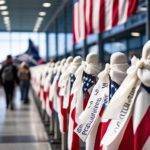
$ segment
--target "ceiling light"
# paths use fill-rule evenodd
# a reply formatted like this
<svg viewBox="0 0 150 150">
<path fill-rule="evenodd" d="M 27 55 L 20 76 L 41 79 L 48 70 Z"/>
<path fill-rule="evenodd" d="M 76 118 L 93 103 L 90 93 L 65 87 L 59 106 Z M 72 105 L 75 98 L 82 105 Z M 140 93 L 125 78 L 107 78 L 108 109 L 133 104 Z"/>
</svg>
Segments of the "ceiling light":
<svg viewBox="0 0 150 150">
<path fill-rule="evenodd" d="M 33 32 L 37 32 L 39 29 L 42 23 L 43 19 L 43 17 L 38 17 L 34 27 Z"/>
<path fill-rule="evenodd" d="M 43 3 L 43 7 L 46 7 L 47 8 L 51 6 L 51 3 Z"/>
<path fill-rule="evenodd" d="M 0 1 L 0 5 L 2 5 L 6 3 L 4 2 L 6 1 L 2 0 Z"/>
<path fill-rule="evenodd" d="M 8 20 L 4 20 L 4 24 L 9 24 L 11 22 Z"/>
<path fill-rule="evenodd" d="M 46 12 L 39 12 L 39 16 L 45 16 L 46 14 Z"/>
<path fill-rule="evenodd" d="M 4 19 L 4 23 L 6 24 L 10 23 L 10 19 L 11 18 L 7 17 L 5 18 Z"/>
<path fill-rule="evenodd" d="M 38 17 L 37 21 L 43 21 L 43 17 Z"/>
<path fill-rule="evenodd" d="M 6 29 L 7 31 L 11 31 L 11 27 L 7 27 Z"/>
<path fill-rule="evenodd" d="M 5 10 L 9 7 L 6 6 L 0 6 L 0 10 Z"/>
<path fill-rule="evenodd" d="M 2 18 L 5 20 L 9 20 L 11 18 L 7 17 Z"/>
<path fill-rule="evenodd" d="M 140 33 L 138 32 L 131 32 L 131 36 L 138 37 L 140 36 Z"/>
<path fill-rule="evenodd" d="M 4 16 L 9 15 L 9 12 L 7 11 L 2 11 L 1 14 L 2 15 Z"/>
</svg>

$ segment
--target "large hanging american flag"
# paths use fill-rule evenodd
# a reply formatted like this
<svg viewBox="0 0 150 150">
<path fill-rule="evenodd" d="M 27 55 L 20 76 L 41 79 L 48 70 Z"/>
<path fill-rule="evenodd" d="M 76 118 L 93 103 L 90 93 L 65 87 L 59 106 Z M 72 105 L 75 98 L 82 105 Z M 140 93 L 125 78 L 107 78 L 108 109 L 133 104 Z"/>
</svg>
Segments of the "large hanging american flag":
<svg viewBox="0 0 150 150">
<path fill-rule="evenodd" d="M 74 39 L 74 43 L 77 43 L 87 37 L 87 35 L 94 33 L 100 33 L 104 31 L 108 30 L 117 25 L 119 25 L 123 23 L 132 15 L 136 12 L 136 11 L 138 0 L 73 0 L 74 7 L 73 14 L 73 29 Z"/>
</svg>

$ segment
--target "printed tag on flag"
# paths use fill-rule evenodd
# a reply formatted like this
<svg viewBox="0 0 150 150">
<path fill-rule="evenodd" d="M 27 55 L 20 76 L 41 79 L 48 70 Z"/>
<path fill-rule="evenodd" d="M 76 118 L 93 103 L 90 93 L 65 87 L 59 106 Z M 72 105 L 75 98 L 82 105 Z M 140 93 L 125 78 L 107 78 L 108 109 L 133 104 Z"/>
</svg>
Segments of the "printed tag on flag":
<svg viewBox="0 0 150 150">
<path fill-rule="evenodd" d="M 84 112 L 80 115 L 79 122 L 78 126 L 74 130 L 77 135 L 84 141 L 86 140 L 91 131 L 95 124 L 97 119 L 99 118 L 99 114 L 104 103 L 108 103 L 109 101 L 109 82 L 104 83 L 99 80 L 99 81 L 95 86 L 92 93 L 87 105 L 87 106 Z"/>
<path fill-rule="evenodd" d="M 125 102 L 120 107 L 120 111 L 117 116 L 117 119 L 113 119 L 110 124 L 105 135 L 104 136 L 101 142 L 101 144 L 106 146 L 112 143 L 119 134 L 124 128 L 130 116 L 131 116 L 132 110 L 137 93 L 140 87 L 140 82 L 136 83 L 138 84 L 134 84 L 134 87 L 133 85 L 131 89 L 129 92 L 128 87 L 126 90 L 124 89 L 122 97 L 119 97 L 121 87 L 115 94 L 115 98 L 117 94 L 118 96 L 119 100 Z M 110 105 L 108 106 L 109 112 L 114 112 L 114 108 L 115 109 L 117 108 L 115 107 L 117 104 L 116 102 L 114 107 L 110 107 Z M 114 96 L 111 101 L 113 101 Z M 106 115 L 105 113 L 104 111 L 104 115 Z M 104 117 L 105 119 L 105 116 Z"/>
</svg>

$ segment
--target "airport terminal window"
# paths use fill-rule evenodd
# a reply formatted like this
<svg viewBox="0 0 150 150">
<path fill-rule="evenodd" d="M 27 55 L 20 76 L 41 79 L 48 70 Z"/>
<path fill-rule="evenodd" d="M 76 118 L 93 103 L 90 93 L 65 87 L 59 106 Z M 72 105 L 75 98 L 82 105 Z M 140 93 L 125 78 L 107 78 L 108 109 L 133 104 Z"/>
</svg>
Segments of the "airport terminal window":
<svg viewBox="0 0 150 150">
<path fill-rule="evenodd" d="M 24 53 L 27 50 L 28 46 L 28 39 L 31 39 L 35 45 L 36 46 L 39 48 L 39 53 L 42 58 L 45 58 L 46 54 L 46 45 L 45 41 L 46 41 L 45 33 L 39 33 L 19 32 L 11 32 L 13 33 L 0 32 L 0 50 L 3 54 L 4 55 L 0 55 L 0 61 L 3 61 L 8 54 L 10 54 L 14 56 Z"/>
<path fill-rule="evenodd" d="M 69 33 L 67 35 L 67 51 L 70 52 L 72 51 L 73 41 L 73 34 Z"/>
<path fill-rule="evenodd" d="M 54 57 L 56 54 L 56 40 L 55 42 L 56 37 L 55 33 L 50 33 L 49 36 L 49 49 L 50 53 L 49 51 L 51 57 Z"/>
<path fill-rule="evenodd" d="M 58 36 L 58 55 L 60 56 L 65 54 L 65 34 L 63 33 L 59 33 Z"/>
</svg>

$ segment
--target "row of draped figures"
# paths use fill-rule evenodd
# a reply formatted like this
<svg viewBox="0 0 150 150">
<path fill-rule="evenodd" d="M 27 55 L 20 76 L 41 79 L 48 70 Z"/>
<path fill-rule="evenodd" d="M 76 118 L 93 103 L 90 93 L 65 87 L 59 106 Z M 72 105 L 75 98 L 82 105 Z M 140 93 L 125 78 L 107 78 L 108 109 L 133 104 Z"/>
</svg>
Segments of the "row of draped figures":
<svg viewBox="0 0 150 150">
<path fill-rule="evenodd" d="M 63 143 L 67 141 L 67 150 L 79 150 L 83 148 L 87 150 L 150 150 L 150 41 L 147 41 L 143 47 L 141 58 L 133 57 L 131 60 L 131 65 L 128 64 L 128 58 L 124 53 L 118 52 L 112 54 L 110 58 L 110 63 L 105 64 L 104 70 L 99 62 L 97 54 L 91 53 L 87 55 L 86 60 L 79 56 L 73 58 L 71 56 L 55 63 L 53 62 L 31 68 L 32 74 L 32 86 L 41 103 L 41 108 L 45 110 L 50 119 L 50 126 L 54 126 L 54 138 L 57 137 L 57 130 L 58 128 L 62 136 Z"/>
</svg>

